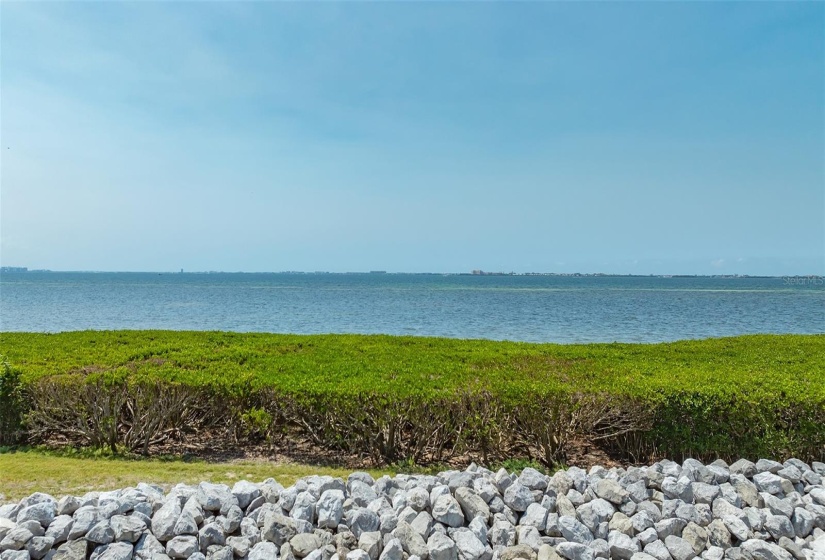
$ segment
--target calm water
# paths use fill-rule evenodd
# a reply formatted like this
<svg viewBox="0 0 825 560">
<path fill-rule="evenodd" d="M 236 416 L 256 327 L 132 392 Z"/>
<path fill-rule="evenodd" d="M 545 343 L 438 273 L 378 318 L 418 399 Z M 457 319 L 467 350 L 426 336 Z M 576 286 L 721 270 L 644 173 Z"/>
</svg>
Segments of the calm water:
<svg viewBox="0 0 825 560">
<path fill-rule="evenodd" d="M 61 331 L 87 329 L 172 329 L 323 333 L 378 333 L 561 342 L 620 341 L 658 341 L 755 333 L 825 333 L 825 286 L 822 281 L 793 285 L 782 279 L 664 278 L 611 278 L 404 275 L 198 274 L 102 273 L 27 273 L 0 274 L 0 331 Z"/>
</svg>

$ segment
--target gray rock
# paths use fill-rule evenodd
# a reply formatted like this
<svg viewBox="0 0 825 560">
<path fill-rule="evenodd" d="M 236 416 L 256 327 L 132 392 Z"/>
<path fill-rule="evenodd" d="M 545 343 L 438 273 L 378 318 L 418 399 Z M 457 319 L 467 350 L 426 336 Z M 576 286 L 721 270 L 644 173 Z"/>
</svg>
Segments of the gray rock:
<svg viewBox="0 0 825 560">
<path fill-rule="evenodd" d="M 314 520 L 315 509 L 317 500 L 310 492 L 305 491 L 298 494 L 290 511 L 290 517 L 312 523 Z M 363 484 L 362 482 L 356 481 L 357 484 Z M 367 487 L 371 491 L 373 489 Z"/>
<path fill-rule="evenodd" d="M 542 491 L 546 489 L 548 485 L 546 476 L 535 469 L 527 466 L 522 472 L 518 479 L 519 482 L 531 490 L 538 490 Z"/>
<path fill-rule="evenodd" d="M 56 502 L 48 501 L 33 504 L 20 510 L 17 516 L 16 523 L 21 524 L 30 520 L 37 521 L 42 527 L 47 528 L 56 516 Z"/>
<path fill-rule="evenodd" d="M 326 528 L 333 529 L 337 527 L 343 516 L 343 511 L 344 495 L 342 491 L 337 489 L 331 489 L 324 492 L 316 504 L 317 523 L 320 528 Z"/>
<path fill-rule="evenodd" d="M 744 542 L 741 546 L 742 550 L 754 560 L 793 560 L 791 554 L 777 545 L 756 539 L 752 539 Z"/>
<path fill-rule="evenodd" d="M 84 538 L 79 540 L 69 541 L 60 546 L 53 557 L 53 560 L 86 560 L 87 556 L 87 543 Z"/>
<path fill-rule="evenodd" d="M 253 500 L 263 495 L 258 485 L 244 480 L 242 480 L 235 483 L 231 490 L 231 492 L 237 500 L 237 505 L 242 509 L 246 509 Z"/>
<path fill-rule="evenodd" d="M 399 540 L 404 551 L 411 555 L 415 555 L 424 560 L 428 557 L 428 551 L 425 540 L 406 522 L 399 521 L 398 526 L 391 532 L 392 536 Z"/>
<path fill-rule="evenodd" d="M 345 557 L 346 560 L 369 560 L 368 554 L 364 551 L 360 549 L 356 549 L 347 553 Z"/>
<path fill-rule="evenodd" d="M 784 549 L 788 552 L 797 560 L 806 560 L 804 552 L 800 546 L 797 543 L 790 539 L 785 537 L 781 537 L 778 541 L 777 545 Z"/>
<path fill-rule="evenodd" d="M 561 558 L 553 547 L 548 544 L 543 544 L 539 549 L 536 560 L 561 560 Z"/>
<path fill-rule="evenodd" d="M 540 535 L 538 531 L 535 527 L 527 526 L 520 526 L 516 528 L 517 544 L 523 544 L 528 546 L 536 552 L 543 543 Z"/>
<path fill-rule="evenodd" d="M 596 529 L 600 523 L 608 521 L 612 518 L 615 513 L 615 507 L 608 501 L 602 498 L 598 498 L 580 506 L 576 510 L 576 515 L 587 528 L 591 532 L 595 533 Z"/>
<path fill-rule="evenodd" d="M 490 509 L 483 497 L 477 493 L 472 489 L 464 487 L 458 487 L 455 492 L 455 498 L 459 504 L 463 512 L 465 519 L 471 520 L 477 517 L 482 517 L 488 523 L 490 516 Z M 490 489 L 493 485 L 488 485 Z"/>
<path fill-rule="evenodd" d="M 610 558 L 618 558 L 624 560 L 629 560 L 635 553 L 639 552 L 639 546 L 631 537 L 623 533 L 616 531 L 614 531 L 609 534 L 607 541 L 609 545 L 609 550 Z"/>
<path fill-rule="evenodd" d="M 366 552 L 370 560 L 378 560 L 382 547 L 382 534 L 378 531 L 373 532 L 366 532 L 362 533 L 358 541 L 358 548 Z"/>
<path fill-rule="evenodd" d="M 361 533 L 366 532 L 371 532 L 379 530 L 380 526 L 380 519 L 378 515 L 367 508 L 355 507 L 345 513 L 345 518 L 348 526 L 357 539 L 360 537 Z"/>
<path fill-rule="evenodd" d="M 167 541 L 175 536 L 174 528 L 182 511 L 180 503 L 175 500 L 168 500 L 152 517 L 151 526 L 152 532 L 157 539 L 161 541 Z M 77 516 L 75 518 L 75 527 L 77 527 L 78 521 Z"/>
<path fill-rule="evenodd" d="M 265 541 L 255 544 L 249 552 L 248 560 L 273 560 L 278 558 L 279 552 L 278 547 L 272 542 L 267 542 Z"/>
<path fill-rule="evenodd" d="M 99 546 L 95 551 L 91 558 L 98 560 L 131 560 L 133 555 L 133 545 L 127 542 L 115 542 L 110 544 Z"/>
<path fill-rule="evenodd" d="M 599 479 L 593 487 L 594 491 L 598 497 L 617 505 L 628 499 L 629 499 L 629 492 L 620 486 L 615 480 L 609 479 Z"/>
<path fill-rule="evenodd" d="M 783 491 L 782 482 L 782 478 L 776 475 L 766 471 L 754 475 L 753 480 L 754 483 L 759 490 L 771 494 L 781 494 Z"/>
<path fill-rule="evenodd" d="M 663 519 L 655 523 L 654 527 L 660 539 L 663 540 L 668 536 L 680 536 L 682 531 L 687 524 L 686 520 L 675 518 L 670 518 L 666 519 Z"/>
<path fill-rule="evenodd" d="M 232 493 L 230 488 L 224 484 L 215 484 L 207 482 L 201 482 L 198 486 L 195 497 L 205 511 L 216 511 L 224 513 L 233 505 L 238 506 L 238 500 Z"/>
<path fill-rule="evenodd" d="M 444 524 L 450 527 L 459 527 L 463 526 L 465 521 L 461 507 L 456 499 L 449 495 L 442 495 L 436 499 L 432 507 L 432 516 L 435 520 Z"/>
<path fill-rule="evenodd" d="M 661 540 L 657 540 L 648 544 L 644 547 L 643 552 L 647 554 L 652 556 L 658 560 L 671 560 L 672 558 L 665 544 Z"/>
<path fill-rule="evenodd" d="M 627 516 L 621 512 L 617 512 L 610 520 L 608 525 L 609 531 L 616 531 L 631 536 L 634 534 L 633 524 Z"/>
<path fill-rule="evenodd" d="M 456 545 L 457 553 L 459 560 L 480 560 L 485 556 L 486 548 L 471 531 L 464 529 L 458 529 L 451 535 Z"/>
<path fill-rule="evenodd" d="M 665 545 L 673 560 L 689 560 L 695 557 L 695 554 L 693 548 L 690 543 L 680 537 L 671 535 L 665 538 Z"/>
<path fill-rule="evenodd" d="M 446 535 L 439 533 L 433 533 L 428 539 L 426 544 L 430 560 L 457 560 L 457 548 L 455 542 Z"/>
<path fill-rule="evenodd" d="M 795 509 L 791 519 L 796 536 L 803 538 L 807 537 L 813 529 L 816 518 L 814 514 L 803 508 L 797 507 Z"/>
<path fill-rule="evenodd" d="M 688 542 L 697 556 L 704 550 L 708 541 L 708 534 L 706 529 L 696 524 L 691 522 L 683 529 L 681 538 Z"/>
<path fill-rule="evenodd" d="M 746 477 L 750 478 L 754 476 L 757 472 L 757 470 L 754 463 L 745 459 L 740 459 L 728 467 L 731 473 L 744 475 Z"/>
<path fill-rule="evenodd" d="M 724 549 L 730 548 L 732 546 L 730 533 L 722 520 L 718 519 L 714 519 L 706 528 L 709 543 L 714 546 Z"/>
<path fill-rule="evenodd" d="M 30 557 L 34 560 L 40 560 L 50 551 L 54 544 L 54 538 L 43 536 L 38 536 L 32 538 L 27 544 L 26 548 Z"/>
<path fill-rule="evenodd" d="M 247 556 L 252 547 L 252 541 L 246 537 L 231 536 L 226 538 L 226 544 L 233 552 L 234 556 L 242 558 Z"/>
<path fill-rule="evenodd" d="M 408 505 L 418 512 L 420 512 L 428 508 L 430 504 L 430 496 L 426 489 L 419 487 L 415 487 L 407 491 L 407 501 Z"/>
<path fill-rule="evenodd" d="M 71 531 L 74 521 L 70 515 L 58 515 L 51 523 L 45 533 L 45 535 L 54 539 L 55 544 L 59 544 L 67 540 Z"/>
<path fill-rule="evenodd" d="M 0 560 L 29 560 L 30 556 L 28 550 L 7 550 L 0 553 Z"/>
<path fill-rule="evenodd" d="M 113 542 L 115 537 L 115 533 L 108 520 L 102 520 L 90 529 L 86 536 L 87 541 L 98 544 L 109 544 Z"/>
<path fill-rule="evenodd" d="M 134 546 L 134 556 L 140 560 L 149 560 L 156 554 L 165 554 L 165 547 L 148 531 L 143 534 Z"/>
<path fill-rule="evenodd" d="M 131 516 L 115 515 L 110 520 L 110 524 L 114 532 L 114 540 L 134 543 L 138 541 L 143 533 L 147 528 L 145 522 L 136 517 Z"/>
<path fill-rule="evenodd" d="M 385 542 L 383 550 L 378 560 L 403 560 L 403 547 L 399 539 L 395 538 L 391 538 Z"/>
<path fill-rule="evenodd" d="M 748 539 L 749 535 L 749 531 L 747 525 L 740 519 L 731 515 L 724 515 L 721 519 L 731 535 L 732 535 L 740 541 L 744 541 Z"/>
<path fill-rule="evenodd" d="M 593 535 L 588 528 L 576 519 L 577 518 L 566 516 L 560 516 L 558 522 L 559 529 L 564 537 L 569 541 L 584 544 L 589 544 L 593 539 Z"/>
<path fill-rule="evenodd" d="M 742 475 L 734 474 L 730 476 L 730 483 L 741 498 L 746 504 L 756 507 L 759 505 L 759 498 L 758 489 L 755 484 Z"/>
<path fill-rule="evenodd" d="M 517 481 L 511 484 L 504 492 L 504 503 L 514 511 L 519 512 L 524 512 L 531 503 L 534 503 L 534 498 L 532 493 L 529 488 L 528 488 Z"/>
<path fill-rule="evenodd" d="M 421 511 L 410 524 L 425 540 L 429 535 L 433 526 L 433 517 L 426 511 Z"/>
<path fill-rule="evenodd" d="M 696 503 L 712 504 L 714 499 L 720 494 L 720 490 L 719 486 L 700 482 L 694 482 L 692 485 L 692 491 Z"/>
<path fill-rule="evenodd" d="M 226 542 L 226 536 L 222 526 L 216 522 L 211 522 L 205 524 L 197 533 L 199 546 L 201 550 L 205 550 L 211 546 L 215 545 L 220 546 L 224 546 Z"/>
<path fill-rule="evenodd" d="M 586 545 L 575 542 L 561 542 L 556 547 L 556 551 L 560 556 L 569 560 L 595 560 L 595 556 L 593 550 L 587 547 Z"/>
<path fill-rule="evenodd" d="M 304 558 L 312 552 L 322 547 L 323 543 L 318 536 L 312 533 L 299 533 L 292 537 L 289 541 L 292 551 L 297 558 Z"/>
<path fill-rule="evenodd" d="M 756 472 L 761 473 L 765 472 L 776 473 L 783 468 L 783 464 L 776 461 L 762 458 L 758 460 L 755 465 Z"/>
<path fill-rule="evenodd" d="M 369 503 L 377 498 L 377 495 L 371 484 L 368 484 L 361 480 L 355 479 L 357 480 L 350 480 L 349 487 L 350 498 L 357 504 L 362 507 L 366 507 Z"/>
<path fill-rule="evenodd" d="M 781 537 L 793 538 L 795 536 L 795 532 L 791 520 L 783 515 L 768 515 L 764 524 L 765 529 L 770 533 L 774 540 L 777 540 Z"/>
<path fill-rule="evenodd" d="M 187 535 L 198 535 L 198 524 L 190 510 L 184 508 L 174 527 L 174 533 L 176 536 Z"/>
<path fill-rule="evenodd" d="M 185 559 L 198 552 L 198 542 L 196 537 L 192 536 L 176 536 L 167 542 L 166 547 L 166 554 L 171 558 Z"/>
<path fill-rule="evenodd" d="M 544 531 L 546 526 L 546 521 L 548 513 L 548 510 L 538 503 L 531 503 L 521 517 L 519 521 L 520 525 L 523 525 L 535 527 L 539 531 Z"/>
</svg>

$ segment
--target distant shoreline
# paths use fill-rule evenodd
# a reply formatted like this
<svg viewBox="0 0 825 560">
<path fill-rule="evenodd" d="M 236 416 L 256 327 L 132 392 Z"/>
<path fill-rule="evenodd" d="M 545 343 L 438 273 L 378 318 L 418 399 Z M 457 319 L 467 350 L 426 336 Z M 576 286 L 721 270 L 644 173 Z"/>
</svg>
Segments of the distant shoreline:
<svg viewBox="0 0 825 560">
<path fill-rule="evenodd" d="M 730 274 L 705 275 L 701 274 L 622 274 L 595 272 L 591 273 L 537 272 L 490 272 L 478 270 L 469 272 L 405 272 L 371 271 L 335 272 L 323 271 L 272 271 L 260 272 L 238 271 L 115 271 L 28 269 L 24 267 L 0 267 L 0 274 L 56 273 L 63 274 L 185 274 L 196 275 L 224 274 L 241 275 L 338 275 L 342 276 L 361 275 L 436 276 L 492 276 L 539 277 L 624 278 L 694 278 L 707 279 L 711 278 L 728 279 L 784 279 L 793 278 L 817 280 L 825 280 L 825 276 L 813 274 L 764 275 Z"/>
</svg>

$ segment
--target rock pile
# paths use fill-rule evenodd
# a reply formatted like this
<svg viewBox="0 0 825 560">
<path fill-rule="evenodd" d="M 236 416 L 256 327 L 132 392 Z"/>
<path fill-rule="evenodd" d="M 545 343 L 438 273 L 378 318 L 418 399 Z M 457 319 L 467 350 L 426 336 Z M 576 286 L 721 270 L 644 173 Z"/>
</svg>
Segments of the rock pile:
<svg viewBox="0 0 825 560">
<path fill-rule="evenodd" d="M 707 560 L 825 560 L 825 464 L 791 460 L 781 463 L 770 460 L 703 463 L 688 458 L 682 465 L 666 460 L 647 467 L 570 469 L 547 476 L 529 467 L 517 476 L 502 470 L 495 472 L 472 465 L 465 471 L 448 471 L 436 475 L 399 475 L 375 480 L 367 473 L 354 473 L 346 480 L 324 476 L 308 476 L 286 489 L 271 478 L 259 484 L 242 481 L 231 487 L 203 482 L 197 486 L 177 485 L 165 495 L 161 488 L 147 484 L 110 492 L 92 492 L 81 497 L 68 496 L 58 499 L 38 492 L 14 504 L 0 506 L 0 560 L 174 560 L 256 560 L 535 560 L 615 558 L 629 560 L 686 560 L 697 557 Z"/>
</svg>

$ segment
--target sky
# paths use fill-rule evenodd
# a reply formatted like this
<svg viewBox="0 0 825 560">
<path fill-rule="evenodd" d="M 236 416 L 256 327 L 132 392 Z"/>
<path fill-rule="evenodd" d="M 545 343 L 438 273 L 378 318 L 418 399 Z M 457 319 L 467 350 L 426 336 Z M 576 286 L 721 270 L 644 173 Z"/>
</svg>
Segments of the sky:
<svg viewBox="0 0 825 560">
<path fill-rule="evenodd" d="M 59 270 L 389 271 L 420 272 L 512 271 L 665 274 L 825 274 L 825 2 L 816 2 L 12 2 L 0 3 L 0 265 Z"/>
</svg>

